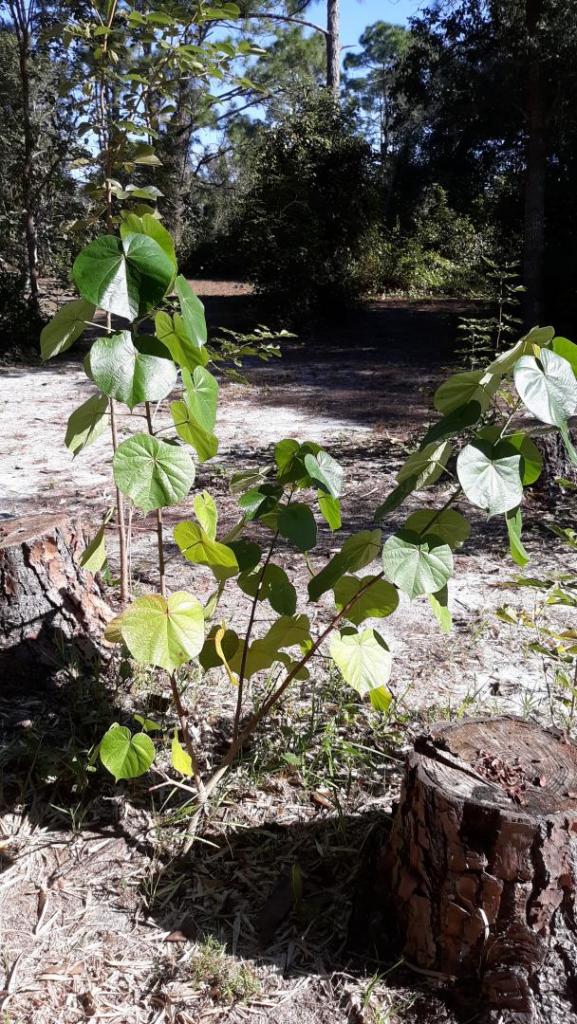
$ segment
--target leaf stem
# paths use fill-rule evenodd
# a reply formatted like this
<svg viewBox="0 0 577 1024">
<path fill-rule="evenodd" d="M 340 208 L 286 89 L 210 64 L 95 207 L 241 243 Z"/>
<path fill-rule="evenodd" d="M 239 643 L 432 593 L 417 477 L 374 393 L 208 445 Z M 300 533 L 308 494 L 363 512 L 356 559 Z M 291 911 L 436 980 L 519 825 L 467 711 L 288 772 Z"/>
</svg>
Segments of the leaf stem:
<svg viewBox="0 0 577 1024">
<path fill-rule="evenodd" d="M 257 586 L 251 606 L 250 615 L 244 642 L 238 681 L 237 699 L 233 731 L 233 740 L 238 737 L 240 721 L 242 710 L 244 684 L 249 645 L 255 618 L 257 606 L 266 570 L 272 557 L 279 534 L 278 529 L 273 537 L 259 575 Z"/>
<path fill-rule="evenodd" d="M 162 509 L 156 509 L 156 521 L 157 543 L 160 590 L 162 596 L 166 598 L 166 572 L 164 552 L 163 527 Z M 150 436 L 155 436 L 151 411 L 149 402 L 145 402 L 146 417 L 148 429 Z"/>
<path fill-rule="evenodd" d="M 203 786 L 202 794 L 199 790 L 199 799 L 203 805 L 217 787 L 247 740 L 254 732 L 261 721 L 279 701 L 292 681 L 316 653 L 327 637 L 363 595 L 378 581 L 385 577 L 382 571 L 364 584 L 332 619 L 328 625 L 317 638 L 311 647 L 293 667 L 255 713 L 251 717 L 243 730 L 232 741 L 217 770 Z M 193 845 L 196 826 L 203 808 L 201 806 L 190 822 L 183 850 L 185 855 Z"/>
<path fill-rule="evenodd" d="M 182 703 L 178 685 L 174 673 L 170 673 L 170 682 L 173 700 L 178 717 L 183 740 L 192 765 L 194 778 L 197 789 L 199 799 L 204 802 L 206 798 L 205 788 L 199 770 L 196 755 L 188 727 L 187 713 Z"/>
</svg>

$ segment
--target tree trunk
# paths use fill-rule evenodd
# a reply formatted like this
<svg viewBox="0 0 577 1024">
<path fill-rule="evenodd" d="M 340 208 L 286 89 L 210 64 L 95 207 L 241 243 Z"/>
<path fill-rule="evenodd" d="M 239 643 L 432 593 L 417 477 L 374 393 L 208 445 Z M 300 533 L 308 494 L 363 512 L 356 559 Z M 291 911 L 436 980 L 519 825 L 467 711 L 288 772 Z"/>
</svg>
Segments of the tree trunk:
<svg viewBox="0 0 577 1024">
<path fill-rule="evenodd" d="M 105 626 L 112 614 L 103 599 L 101 589 L 92 576 L 79 567 L 78 558 L 85 545 L 81 524 L 70 520 L 64 515 L 38 515 L 0 522 L 0 686 L 15 679 L 25 682 L 31 675 L 48 677 L 65 665 L 72 655 L 76 661 L 89 662 L 100 652 L 98 644 Z"/>
<path fill-rule="evenodd" d="M 340 0 L 327 0 L 327 34 L 326 38 L 327 54 L 327 87 L 337 102 L 339 98 L 340 84 Z"/>
<path fill-rule="evenodd" d="M 12 4 L 11 12 L 15 22 L 19 56 L 20 83 L 22 98 L 24 150 L 24 161 L 22 187 L 23 191 L 23 231 L 25 239 L 28 283 L 31 306 L 34 312 L 38 312 L 39 291 L 38 277 L 37 229 L 33 203 L 34 135 L 32 124 L 30 86 L 30 30 L 27 12 L 23 4 Z"/>
<path fill-rule="evenodd" d="M 524 230 L 524 253 L 525 319 L 527 328 L 539 324 L 543 306 L 543 283 L 545 232 L 545 190 L 547 155 L 546 132 L 546 117 L 539 38 L 539 23 L 543 0 L 526 0 L 526 24 L 528 36 L 528 57 L 526 99 L 526 164 Z"/>
<path fill-rule="evenodd" d="M 406 960 L 422 970 L 480 985 L 489 1020 L 506 1024 L 568 1024 L 577 1020 L 577 748 L 562 735 L 521 719 L 506 717 L 437 725 L 417 742 L 407 764 L 404 784 L 386 857 L 386 869 L 393 905 L 398 917 Z"/>
</svg>

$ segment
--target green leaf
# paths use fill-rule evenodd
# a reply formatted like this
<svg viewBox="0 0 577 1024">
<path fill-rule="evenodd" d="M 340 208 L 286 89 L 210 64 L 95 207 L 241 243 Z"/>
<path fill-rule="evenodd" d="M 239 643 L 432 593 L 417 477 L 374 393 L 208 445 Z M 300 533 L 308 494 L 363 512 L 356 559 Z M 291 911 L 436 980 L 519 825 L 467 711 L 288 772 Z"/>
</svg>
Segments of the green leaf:
<svg viewBox="0 0 577 1024">
<path fill-rule="evenodd" d="M 367 576 L 359 578 L 354 576 L 343 576 L 333 587 L 336 608 L 339 613 L 351 601 L 361 588 L 368 587 L 349 611 L 345 615 L 346 620 L 356 625 L 368 618 L 384 618 L 393 613 L 398 605 L 399 601 L 397 589 L 388 582 L 375 576 Z"/>
<path fill-rule="evenodd" d="M 199 366 L 205 366 L 209 359 L 209 355 L 205 347 L 199 348 L 191 342 L 186 333 L 182 317 L 176 313 L 173 317 L 161 310 L 155 316 L 155 333 L 157 338 L 167 349 L 175 362 L 184 370 L 191 372 Z"/>
<path fill-rule="evenodd" d="M 209 371 L 200 366 L 195 368 L 192 374 L 184 369 L 182 374 L 185 391 L 185 401 L 193 417 L 205 431 L 211 432 L 214 428 L 216 421 L 219 387 L 217 381 Z"/>
<path fill-rule="evenodd" d="M 522 516 L 521 509 L 518 507 L 511 510 L 506 513 L 506 519 L 511 557 L 516 564 L 523 568 L 527 565 L 530 559 L 521 539 L 522 525 Z"/>
<path fill-rule="evenodd" d="M 524 486 L 534 483 L 541 474 L 543 462 L 541 453 L 528 434 L 520 431 L 503 436 L 502 440 L 511 445 L 521 454 L 521 478 Z M 497 426 L 489 426 L 480 430 L 477 436 L 480 439 L 486 439 L 493 444 L 501 439 L 501 429 Z"/>
<path fill-rule="evenodd" d="M 304 458 L 304 464 L 308 473 L 312 479 L 317 481 L 333 498 L 337 498 L 341 497 L 344 475 L 343 467 L 326 452 L 321 450 L 316 455 L 310 454 L 306 454 Z"/>
<path fill-rule="evenodd" d="M 186 333 L 191 341 L 199 348 L 206 344 L 207 338 L 207 330 L 203 304 L 193 291 L 184 277 L 180 274 L 175 280 L 175 290 L 177 294 Z"/>
<path fill-rule="evenodd" d="M 73 344 L 83 333 L 86 327 L 85 321 L 92 321 L 95 311 L 95 306 L 83 298 L 78 298 L 61 307 L 49 323 L 45 326 L 40 335 L 40 345 L 42 358 L 46 360 L 63 352 L 70 348 Z"/>
<path fill-rule="evenodd" d="M 107 427 L 108 397 L 100 395 L 94 395 L 73 412 L 69 418 L 65 438 L 65 445 L 74 455 L 97 440 Z"/>
<path fill-rule="evenodd" d="M 104 394 L 125 404 L 131 409 L 145 401 L 158 401 L 166 397 L 176 384 L 176 370 L 171 360 L 142 352 L 133 343 L 130 332 L 124 331 L 108 336 L 103 336 L 95 341 L 90 352 L 89 362 L 92 379 Z"/>
<path fill-rule="evenodd" d="M 175 541 L 186 559 L 192 563 L 205 565 L 222 575 L 231 576 L 236 575 L 239 570 L 238 562 L 233 551 L 230 547 L 210 538 L 206 532 L 197 524 L 186 520 L 176 525 L 173 533 Z"/>
<path fill-rule="evenodd" d="M 84 550 L 80 558 L 79 563 L 84 569 L 92 573 L 99 572 L 103 567 L 106 561 L 107 556 L 105 536 L 106 527 L 112 516 L 112 512 L 109 512 L 100 528 L 97 532 L 93 539 Z"/>
<path fill-rule="evenodd" d="M 400 485 L 406 481 L 411 481 L 415 490 L 429 486 L 438 480 L 446 466 L 452 451 L 452 445 L 447 441 L 439 443 L 434 442 L 411 454 L 397 475 L 397 480 Z"/>
<path fill-rule="evenodd" d="M 262 551 L 258 544 L 251 541 L 241 540 L 226 541 L 227 544 L 235 554 L 239 567 L 241 573 L 252 571 L 258 564 L 262 556 Z"/>
<path fill-rule="evenodd" d="M 284 474 L 290 473 L 294 466 L 295 458 L 301 447 L 300 443 L 296 439 L 288 438 L 282 440 L 276 444 L 275 449 L 274 456 L 279 478 L 283 478 Z"/>
<path fill-rule="evenodd" d="M 246 520 L 251 521 L 264 515 L 270 512 L 276 512 L 278 505 L 278 500 L 282 495 L 282 487 L 270 484 L 263 484 L 257 489 L 251 489 L 245 492 L 239 500 L 239 505 L 244 515 Z"/>
<path fill-rule="evenodd" d="M 307 505 L 302 503 L 296 503 L 280 507 L 278 518 L 278 528 L 281 534 L 303 552 L 308 551 L 315 547 L 317 540 L 317 528 L 313 513 Z"/>
<path fill-rule="evenodd" d="M 144 143 L 138 143 L 131 154 L 130 161 L 134 163 L 150 166 L 162 166 L 162 162 L 155 153 L 153 148 L 151 145 Z"/>
<path fill-rule="evenodd" d="M 559 356 L 567 360 L 570 364 L 574 374 L 577 378 L 577 345 L 568 339 L 561 337 L 555 337 L 552 342 L 551 347 L 552 351 Z"/>
<path fill-rule="evenodd" d="M 207 491 L 204 491 L 195 495 L 193 502 L 194 511 L 200 525 L 211 540 L 215 541 L 218 521 L 218 513 L 215 501 Z"/>
<path fill-rule="evenodd" d="M 448 589 L 446 585 L 436 593 L 429 593 L 428 599 L 433 612 L 440 626 L 443 633 L 450 633 L 452 626 L 452 616 L 448 606 Z"/>
<path fill-rule="evenodd" d="M 121 615 L 120 630 L 122 637 L 132 656 L 138 663 L 159 667 L 171 672 L 197 656 L 204 645 L 204 615 L 202 606 L 198 600 L 187 592 L 176 592 L 167 599 L 159 595 L 149 595 L 135 599 Z"/>
<path fill-rule="evenodd" d="M 392 699 L 391 692 L 384 686 L 380 687 L 376 687 L 370 691 L 369 696 L 372 707 L 376 710 L 383 713 L 387 713 L 389 709 Z"/>
<path fill-rule="evenodd" d="M 132 234 L 142 234 L 154 239 L 169 258 L 175 274 L 177 267 L 177 262 L 174 243 L 172 237 L 168 231 L 156 217 L 148 213 L 141 215 L 131 212 L 124 212 L 122 214 L 122 221 L 120 227 L 121 238 L 125 239 Z"/>
<path fill-rule="evenodd" d="M 439 387 L 434 396 L 434 404 L 436 409 L 443 414 L 447 415 L 458 410 L 473 401 L 478 402 L 483 412 L 487 409 L 499 383 L 499 378 L 483 370 L 459 373 L 451 376 Z"/>
<path fill-rule="evenodd" d="M 223 663 L 222 659 L 217 651 L 215 641 L 216 636 L 221 630 L 220 626 L 215 625 L 211 629 L 206 639 L 198 660 L 201 666 L 205 672 L 213 668 L 221 667 Z M 240 643 L 238 635 L 232 630 L 226 630 L 220 639 L 220 647 L 228 662 L 233 659 Z"/>
<path fill-rule="evenodd" d="M 345 631 L 333 637 L 330 646 L 330 653 L 344 680 L 363 697 L 370 694 L 374 690 L 381 690 L 390 678 L 392 666 L 392 658 L 386 643 L 374 629 L 369 628 L 359 633 L 350 633 Z"/>
<path fill-rule="evenodd" d="M 381 531 L 377 529 L 372 531 L 363 531 L 353 535 L 346 540 L 341 549 L 320 572 L 309 581 L 308 588 L 310 600 L 316 601 L 325 592 L 332 589 L 342 575 L 349 572 L 356 572 L 372 562 L 378 557 L 381 545 Z"/>
<path fill-rule="evenodd" d="M 404 529 L 389 538 L 384 545 L 382 558 L 384 571 L 387 578 L 412 599 L 423 594 L 436 593 L 446 584 L 453 572 L 453 555 L 450 547 L 433 534 L 422 536 L 410 530 Z"/>
<path fill-rule="evenodd" d="M 181 439 L 194 448 L 197 453 L 200 462 L 203 463 L 214 457 L 218 451 L 219 443 L 217 437 L 203 428 L 194 418 L 185 402 L 180 401 L 170 403 L 170 410 L 174 425 L 178 435 Z"/>
<path fill-rule="evenodd" d="M 131 779 L 136 778 L 146 773 L 154 761 L 155 753 L 154 746 L 149 736 L 143 732 L 132 735 L 128 728 L 115 723 L 110 728 L 103 737 L 99 745 L 99 756 L 103 765 L 113 776 L 116 782 L 122 779 Z"/>
<path fill-rule="evenodd" d="M 169 257 L 154 239 L 141 234 L 131 234 L 124 240 L 112 235 L 100 236 L 88 245 L 75 260 L 72 271 L 72 278 L 82 297 L 101 309 L 129 320 L 146 313 L 162 299 L 173 278 L 173 266 Z"/>
<path fill-rule="evenodd" d="M 162 731 L 162 726 L 156 722 L 137 713 L 133 713 L 134 720 L 139 724 L 145 733 L 150 733 L 156 731 Z"/>
<path fill-rule="evenodd" d="M 461 433 L 478 422 L 482 414 L 483 410 L 479 401 L 473 400 L 451 412 L 429 428 L 422 441 L 423 446 L 434 441 L 443 440 Z"/>
<path fill-rule="evenodd" d="M 570 363 L 566 359 L 547 349 L 542 349 L 539 360 L 527 355 L 518 361 L 514 370 L 514 382 L 519 395 L 530 413 L 543 422 L 557 426 L 560 430 L 570 458 L 577 463 L 577 455 L 569 437 L 567 419 L 574 415 L 577 408 L 577 382 Z"/>
<path fill-rule="evenodd" d="M 488 373 L 502 376 L 509 372 L 520 358 L 527 354 L 538 354 L 540 348 L 549 344 L 554 337 L 554 328 L 550 327 L 534 328 L 510 349 L 500 354 L 487 368 Z"/>
<path fill-rule="evenodd" d="M 171 746 L 171 763 L 174 770 L 185 777 L 191 777 L 193 773 L 193 767 L 191 757 L 179 742 L 177 730 L 175 728 Z"/>
<path fill-rule="evenodd" d="M 329 527 L 333 532 L 340 529 L 342 524 L 340 500 L 330 495 L 319 492 L 318 499 L 320 512 Z"/>
<path fill-rule="evenodd" d="M 521 456 L 513 446 L 504 441 L 492 445 L 489 441 L 477 440 L 463 448 L 457 459 L 457 475 L 464 492 L 471 503 L 487 512 L 490 516 L 507 511 L 519 505 L 523 495 L 523 486 L 521 476 Z"/>
<path fill-rule="evenodd" d="M 306 615 L 290 616 L 282 615 L 271 627 L 263 638 L 255 640 L 249 648 L 246 660 L 246 678 L 250 678 L 255 673 L 269 668 L 276 662 L 286 663 L 287 659 L 282 653 L 282 649 L 305 644 L 310 642 L 310 622 Z M 242 656 L 242 644 L 230 662 L 231 667 L 235 672 L 239 673 Z"/>
<path fill-rule="evenodd" d="M 441 511 L 430 509 L 418 510 L 409 517 L 404 525 L 405 529 L 416 533 L 422 536 L 431 532 L 454 550 L 462 544 L 469 538 L 471 531 L 471 526 L 464 516 L 455 510 L 449 508 Z"/>
<path fill-rule="evenodd" d="M 290 581 L 285 571 L 274 563 L 269 563 L 261 576 L 261 572 L 243 573 L 239 576 L 238 583 L 241 590 L 249 596 L 254 597 L 259 591 L 259 600 L 263 601 L 268 600 L 271 606 L 278 614 L 292 616 L 296 612 L 297 598 L 296 590 Z"/>
<path fill-rule="evenodd" d="M 144 512 L 177 504 L 186 497 L 194 481 L 195 473 L 193 461 L 184 449 L 146 434 L 137 434 L 120 444 L 113 458 L 113 473 L 115 482 L 121 491 L 132 499 L 135 505 Z"/>
</svg>

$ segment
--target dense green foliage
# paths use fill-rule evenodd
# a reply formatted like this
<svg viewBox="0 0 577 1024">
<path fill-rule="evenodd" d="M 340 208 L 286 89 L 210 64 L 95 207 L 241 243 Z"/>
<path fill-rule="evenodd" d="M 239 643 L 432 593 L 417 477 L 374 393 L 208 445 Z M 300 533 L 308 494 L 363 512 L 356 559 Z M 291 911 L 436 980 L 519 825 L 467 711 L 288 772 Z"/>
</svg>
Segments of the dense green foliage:
<svg viewBox="0 0 577 1024">
<path fill-rule="evenodd" d="M 258 289 L 274 299 L 279 307 L 288 312 L 298 307 L 300 315 L 320 307 L 327 313 L 378 287 L 380 272 L 380 251 L 377 218 L 378 205 L 374 170 L 370 147 L 354 128 L 352 117 L 335 106 L 330 98 L 321 96 L 318 100 L 305 104 L 295 115 L 285 118 L 274 128 L 261 132 L 254 140 L 249 173 L 249 181 L 241 206 L 241 244 L 248 275 Z"/>
</svg>

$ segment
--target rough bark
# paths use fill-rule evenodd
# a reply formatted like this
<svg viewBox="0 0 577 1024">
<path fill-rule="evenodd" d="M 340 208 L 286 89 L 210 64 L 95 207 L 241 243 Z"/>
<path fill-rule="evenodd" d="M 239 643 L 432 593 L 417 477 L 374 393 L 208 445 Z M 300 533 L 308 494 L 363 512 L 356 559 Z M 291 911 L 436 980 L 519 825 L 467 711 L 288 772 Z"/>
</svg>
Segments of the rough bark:
<svg viewBox="0 0 577 1024">
<path fill-rule="evenodd" d="M 327 0 L 327 33 L 326 37 L 327 53 L 327 86 L 336 101 L 339 97 L 340 83 L 340 0 Z"/>
<path fill-rule="evenodd" d="M 545 234 L 545 189 L 547 156 L 545 100 L 539 41 L 539 22 L 543 0 L 526 0 L 526 23 L 529 42 L 526 95 L 526 164 L 524 230 L 524 252 L 525 320 L 528 327 L 537 325 L 543 308 L 543 281 Z"/>
<path fill-rule="evenodd" d="M 69 656 L 81 661 L 91 661 L 99 651 L 99 642 L 104 628 L 112 613 L 104 601 L 101 589 L 91 574 L 79 568 L 78 558 L 85 545 L 81 524 L 70 520 L 64 515 L 39 515 L 0 522 L 0 684 L 42 676 L 47 677 L 64 666 Z"/>
<path fill-rule="evenodd" d="M 408 764 L 386 859 L 387 878 L 402 937 L 404 956 L 418 968 L 480 985 L 488 1019 L 503 1024 L 560 1024 L 577 1020 L 577 927 L 575 918 L 577 890 L 577 748 L 562 735 L 517 718 L 503 717 L 436 726 L 417 742 Z"/>
</svg>

